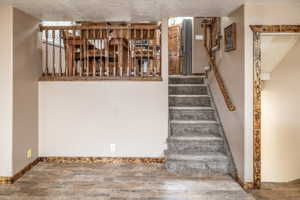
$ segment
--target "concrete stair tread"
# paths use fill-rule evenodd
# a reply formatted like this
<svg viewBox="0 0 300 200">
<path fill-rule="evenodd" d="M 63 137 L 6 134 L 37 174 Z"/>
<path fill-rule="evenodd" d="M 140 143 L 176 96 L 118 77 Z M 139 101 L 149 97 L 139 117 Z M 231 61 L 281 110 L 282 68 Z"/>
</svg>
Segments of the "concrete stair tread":
<svg viewBox="0 0 300 200">
<path fill-rule="evenodd" d="M 169 75 L 169 78 L 180 78 L 184 79 L 195 78 L 206 78 L 206 76 L 204 75 Z"/>
<path fill-rule="evenodd" d="M 183 97 L 181 98 L 188 97 L 192 97 L 196 98 L 203 97 L 209 97 L 209 95 L 190 95 L 186 94 L 188 95 L 169 95 L 169 97 Z"/>
<path fill-rule="evenodd" d="M 198 86 L 202 87 L 200 86 L 207 87 L 207 85 L 205 84 L 169 84 L 169 87 L 200 87 Z"/>
<path fill-rule="evenodd" d="M 202 153 L 202 155 L 184 154 L 171 153 L 171 152 L 166 151 L 165 153 L 166 155 L 166 159 L 169 160 L 177 160 L 194 161 L 201 161 L 206 162 L 213 161 L 227 161 L 228 159 L 228 158 L 224 153 L 218 152 L 208 152 Z"/>
<path fill-rule="evenodd" d="M 213 141 L 211 140 L 218 141 L 223 141 L 223 138 L 219 136 L 209 135 L 199 135 L 197 136 L 170 136 L 168 139 L 168 141 Z"/>
<path fill-rule="evenodd" d="M 214 120 L 171 120 L 170 123 L 173 124 L 218 124 L 218 122 Z"/>
<path fill-rule="evenodd" d="M 180 110 L 215 110 L 214 108 L 210 107 L 204 107 L 206 106 L 200 107 L 185 106 L 177 106 L 179 107 L 175 106 L 170 106 L 169 109 Z"/>
</svg>

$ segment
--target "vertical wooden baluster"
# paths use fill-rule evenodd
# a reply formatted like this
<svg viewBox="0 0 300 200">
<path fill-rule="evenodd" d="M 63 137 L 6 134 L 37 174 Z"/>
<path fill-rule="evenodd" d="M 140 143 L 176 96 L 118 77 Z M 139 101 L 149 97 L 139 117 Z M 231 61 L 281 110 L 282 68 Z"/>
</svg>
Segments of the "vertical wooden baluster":
<svg viewBox="0 0 300 200">
<path fill-rule="evenodd" d="M 95 78 L 96 74 L 96 49 L 97 51 L 96 44 L 96 38 L 95 40 L 96 36 L 96 29 L 94 29 L 93 32 L 93 36 L 94 46 L 93 51 L 94 49 L 93 54 L 93 75 Z"/>
<path fill-rule="evenodd" d="M 109 55 L 110 57 L 109 52 L 109 29 L 106 29 L 106 33 L 105 46 L 105 60 L 106 58 L 105 65 L 105 70 L 106 76 L 110 76 L 109 67 Z"/>
<path fill-rule="evenodd" d="M 79 32 L 79 51 L 80 55 L 79 70 L 79 76 L 82 77 L 83 67 L 83 54 L 82 56 L 83 52 L 83 42 L 82 33 L 82 29 L 80 29 Z"/>
<path fill-rule="evenodd" d="M 45 75 L 48 75 L 49 70 L 48 65 L 48 30 L 45 30 L 45 36 L 46 40 L 45 45 Z"/>
<path fill-rule="evenodd" d="M 68 33 L 65 29 L 64 31 L 64 49 L 65 57 L 67 58 L 65 62 L 64 75 L 64 76 L 68 76 L 68 68 L 70 64 L 69 59 L 70 46 L 66 43 L 69 43 L 69 36 L 66 34 Z M 68 50 L 67 48 L 68 46 Z"/>
<path fill-rule="evenodd" d="M 59 30 L 59 76 L 62 76 L 62 30 Z"/>
<path fill-rule="evenodd" d="M 123 75 L 123 49 L 124 51 L 123 44 L 123 35 L 124 37 L 123 29 L 121 29 L 120 32 L 120 40 L 118 46 L 118 62 L 119 72 L 119 76 L 122 77 Z"/>
<path fill-rule="evenodd" d="M 156 76 L 157 70 L 157 58 L 156 53 L 157 55 L 156 48 L 156 42 L 157 42 L 155 39 L 155 43 L 153 47 L 153 66 L 154 76 Z"/>
<path fill-rule="evenodd" d="M 159 54 L 158 59 L 159 57 L 158 62 L 158 68 L 157 72 L 158 70 L 158 75 L 161 75 L 161 45 L 162 43 L 161 38 L 162 40 L 161 35 L 161 27 L 159 30 L 159 35 L 158 33 L 159 37 L 159 47 L 158 45 L 159 49 L 158 47 L 159 51 Z"/>
<path fill-rule="evenodd" d="M 138 30 L 134 29 L 134 38 L 133 43 L 134 41 L 133 48 L 133 60 L 134 72 L 134 76 L 137 76 L 138 66 L 137 64 L 136 66 L 136 54 L 137 56 L 136 51 L 136 45 L 137 35 L 136 31 Z"/>
<path fill-rule="evenodd" d="M 85 44 L 86 48 L 85 53 L 86 51 L 86 76 L 89 76 L 89 63 L 90 59 L 88 58 L 90 58 L 89 45 L 89 31 L 91 30 L 87 29 L 86 29 Z"/>
<path fill-rule="evenodd" d="M 147 42 L 148 46 L 146 47 L 148 47 L 147 50 L 148 54 L 147 52 L 147 71 L 148 77 L 151 72 L 150 71 L 150 29 L 148 29 L 148 31 L 147 34 L 148 32 L 147 39 L 148 39 Z"/>
<path fill-rule="evenodd" d="M 55 30 L 52 30 L 52 76 L 55 76 Z"/>
<path fill-rule="evenodd" d="M 141 45 L 140 50 L 140 55 L 141 59 L 140 64 L 141 62 L 141 66 L 140 73 L 141 71 L 141 76 L 144 76 L 144 72 L 143 59 L 143 52 L 144 48 L 143 50 L 143 45 Z M 141 44 L 143 44 L 143 38 L 144 40 L 143 33 L 143 29 L 140 30 L 141 34 Z"/>
<path fill-rule="evenodd" d="M 76 74 L 76 67 L 77 69 L 76 60 L 76 49 L 77 51 L 76 47 L 77 49 L 76 42 L 76 31 L 74 27 L 73 32 L 73 46 L 72 44 L 73 48 L 73 63 L 72 68 L 70 72 L 74 77 Z"/>
<path fill-rule="evenodd" d="M 128 27 L 127 37 L 128 45 L 127 49 L 128 53 L 127 60 L 127 73 L 126 73 L 129 78 L 130 74 L 130 69 L 131 69 L 130 65 L 131 61 L 130 63 L 131 55 L 130 57 L 131 51 L 131 39 L 130 41 L 131 35 L 130 28 Z"/>
<path fill-rule="evenodd" d="M 114 61 L 113 66 L 113 76 L 116 76 L 116 43 L 115 45 L 113 41 L 113 57 Z"/>
<path fill-rule="evenodd" d="M 102 74 L 102 69 L 103 71 L 102 66 L 102 62 L 104 61 L 103 58 L 103 50 L 102 46 L 103 48 L 102 44 L 103 34 L 103 30 L 101 29 L 99 29 L 99 42 L 100 56 L 99 63 L 100 61 L 99 71 L 99 75 L 101 78 Z"/>
</svg>

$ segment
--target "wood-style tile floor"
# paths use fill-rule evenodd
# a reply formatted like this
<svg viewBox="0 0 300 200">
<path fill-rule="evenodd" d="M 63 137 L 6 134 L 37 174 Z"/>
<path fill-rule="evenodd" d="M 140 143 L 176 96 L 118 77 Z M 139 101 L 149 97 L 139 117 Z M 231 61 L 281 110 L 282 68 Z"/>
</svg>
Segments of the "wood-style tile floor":
<svg viewBox="0 0 300 200">
<path fill-rule="evenodd" d="M 21 200 L 81 200 L 139 200 L 143 199 L 154 200 L 253 200 L 254 198 L 249 194 L 242 190 L 240 186 L 229 177 L 217 177 L 205 178 L 185 176 L 178 176 L 167 172 L 161 164 L 141 164 L 131 163 L 105 164 L 101 163 L 93 164 L 78 164 L 40 163 L 12 185 L 0 185 L 0 200 L 12 200 L 16 199 Z"/>
<path fill-rule="evenodd" d="M 263 183 L 261 189 L 259 190 L 254 190 L 250 191 L 255 197 L 258 200 L 300 200 L 300 180 L 296 181 L 287 183 Z"/>
</svg>

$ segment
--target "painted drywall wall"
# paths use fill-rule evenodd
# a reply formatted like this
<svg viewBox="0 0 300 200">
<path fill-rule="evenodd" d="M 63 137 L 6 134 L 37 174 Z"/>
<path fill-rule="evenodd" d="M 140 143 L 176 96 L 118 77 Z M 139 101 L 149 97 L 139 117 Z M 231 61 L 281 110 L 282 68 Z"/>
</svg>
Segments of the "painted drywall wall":
<svg viewBox="0 0 300 200">
<path fill-rule="evenodd" d="M 42 58 L 41 50 L 38 45 L 38 33 L 40 20 L 28 15 L 17 9 L 14 9 L 13 14 L 13 78 L 13 155 L 13 173 L 17 172 L 38 157 L 38 80 L 41 74 Z M 32 152 L 32 157 L 27 159 L 27 152 L 30 148 Z"/>
<path fill-rule="evenodd" d="M 293 3 L 285 3 L 263 4 L 252 4 L 248 3 L 244 5 L 245 9 L 245 65 L 244 63 L 245 71 L 245 118 L 244 122 L 245 130 L 245 142 L 244 140 L 245 148 L 245 179 L 250 182 L 253 178 L 253 34 L 250 28 L 250 25 L 276 25 L 281 24 L 300 25 L 300 4 Z M 274 14 L 279 13 L 281 14 Z"/>
<path fill-rule="evenodd" d="M 256 24 L 263 25 L 286 24 L 300 24 L 300 5 L 290 3 L 262 4 L 247 3 L 233 12 L 226 17 L 222 17 L 222 24 L 223 28 L 233 22 L 237 23 L 237 50 L 228 53 L 224 52 L 223 46 L 219 54 L 217 63 L 219 67 L 220 73 L 224 80 L 225 84 L 234 103 L 238 110 L 234 112 L 227 111 L 223 98 L 212 74 L 210 74 L 210 81 L 214 96 L 223 125 L 230 145 L 240 178 L 246 182 L 253 182 L 253 34 L 249 26 Z M 274 15 L 274 13 L 282 13 L 279 15 Z"/>
<path fill-rule="evenodd" d="M 12 176 L 12 124 L 13 97 L 12 90 L 13 85 L 12 81 L 13 75 L 13 62 L 12 58 L 13 46 L 13 7 L 0 7 L 0 45 L 0 93 L 2 94 L 0 100 L 0 164 L 0 176 Z"/>
<path fill-rule="evenodd" d="M 168 135 L 168 28 L 167 20 L 164 19 L 162 29 L 162 72 L 163 81 L 157 82 L 104 81 L 96 82 L 40 82 L 39 89 L 39 150 L 40 156 L 97 156 L 102 157 L 107 156 L 130 157 L 161 157 L 166 146 L 166 139 Z M 116 152 L 111 152 L 110 144 L 115 144 Z"/>
<path fill-rule="evenodd" d="M 217 83 L 213 71 L 209 75 L 209 82 L 212 92 L 221 120 L 230 148 L 232 152 L 234 161 L 236 165 L 239 177 L 243 180 L 245 175 L 244 172 L 244 106 L 244 70 L 243 66 L 244 60 L 244 7 L 241 7 L 234 11 L 228 16 L 221 19 L 222 29 L 235 22 L 237 26 L 237 47 L 236 51 L 226 52 L 224 50 L 223 40 L 221 43 L 221 50 L 217 54 L 217 59 L 216 63 L 219 68 L 219 72 L 220 72 L 234 104 L 237 110 L 233 112 L 229 111 L 225 103 L 224 98 Z"/>
<path fill-rule="evenodd" d="M 199 17 L 195 17 L 193 20 L 193 31 L 192 38 L 193 36 L 192 53 L 192 72 L 195 73 L 204 73 L 204 67 L 208 65 L 208 58 L 205 47 L 204 46 L 204 40 L 195 39 L 197 35 L 200 36 L 202 35 L 204 38 L 204 28 L 200 26 L 203 19 Z"/>
<path fill-rule="evenodd" d="M 300 84 L 299 79 L 300 69 L 299 65 L 300 45 L 300 36 L 298 36 L 298 42 L 288 53 L 274 69 L 271 74 L 271 79 L 267 81 L 264 81 L 262 95 L 262 177 L 262 181 L 267 182 L 283 182 L 295 180 L 300 178 L 300 126 L 299 122 L 300 108 L 299 109 L 300 95 L 295 91 L 300 91 Z M 268 49 L 268 53 L 276 51 L 278 49 Z M 261 57 L 265 56 L 264 50 Z M 262 68 L 268 64 L 265 62 Z"/>
</svg>

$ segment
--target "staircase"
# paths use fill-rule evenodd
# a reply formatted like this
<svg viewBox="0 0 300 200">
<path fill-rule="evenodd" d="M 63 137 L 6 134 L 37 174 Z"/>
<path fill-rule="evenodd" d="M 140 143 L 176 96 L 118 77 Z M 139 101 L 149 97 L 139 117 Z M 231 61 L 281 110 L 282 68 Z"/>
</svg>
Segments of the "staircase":
<svg viewBox="0 0 300 200">
<path fill-rule="evenodd" d="M 170 132 L 167 140 L 168 148 L 165 152 L 166 163 L 166 167 L 169 171 L 179 173 L 190 174 L 211 175 L 232 173 L 233 167 L 230 151 L 229 150 L 221 126 L 220 126 L 216 111 L 207 86 L 204 81 L 204 77 L 196 76 L 169 76 L 169 114 Z"/>
</svg>

